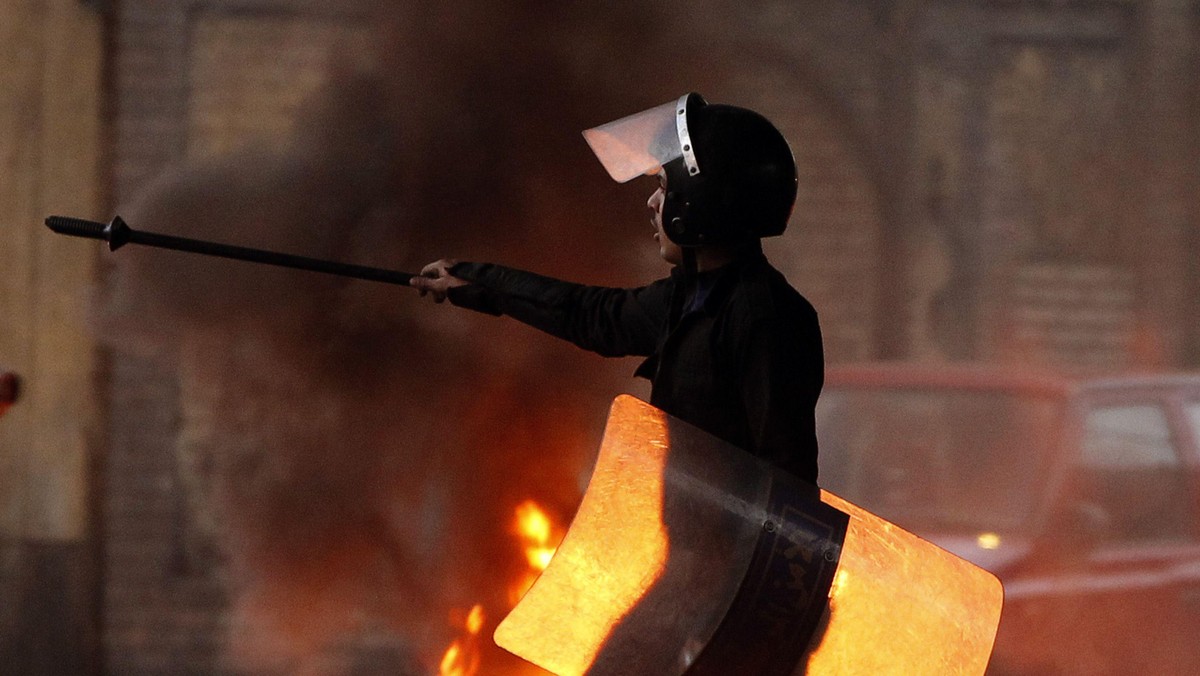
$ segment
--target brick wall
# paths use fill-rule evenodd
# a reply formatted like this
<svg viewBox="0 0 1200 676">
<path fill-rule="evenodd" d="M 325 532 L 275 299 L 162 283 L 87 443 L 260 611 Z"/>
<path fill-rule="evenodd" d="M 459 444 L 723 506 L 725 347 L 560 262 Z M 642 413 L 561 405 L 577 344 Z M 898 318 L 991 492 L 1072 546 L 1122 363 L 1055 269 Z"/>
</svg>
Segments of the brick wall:
<svg viewBox="0 0 1200 676">
<path fill-rule="evenodd" d="M 104 488 L 105 552 L 104 634 L 108 674 L 220 674 L 225 634 L 227 595 L 219 562 L 194 560 L 185 546 L 190 516 L 183 508 L 182 482 L 173 452 L 179 412 L 178 387 L 173 377 L 154 362 L 123 355 L 115 360 L 111 375 L 110 451 Z"/>
<path fill-rule="evenodd" d="M 1182 256 L 1195 223 L 1180 197 L 1195 192 L 1194 156 L 1195 116 L 1187 114 L 1187 83 L 1196 36 L 1188 31 L 1189 3 L 1099 3 L 1054 7 L 1025 3 L 984 4 L 924 2 L 917 24 L 923 47 L 916 53 L 918 75 L 915 165 L 921 209 L 905 227 L 908 241 L 927 254 L 912 263 L 908 274 L 927 290 L 916 294 L 911 357 L 1022 360 L 1013 345 L 1020 344 L 1054 366 L 1111 369 L 1184 365 L 1180 334 L 1195 274 Z M 1080 341 L 1070 322 L 1032 329 L 1015 318 L 1037 316 L 1045 308 L 1031 299 L 1021 281 L 1057 268 L 1060 279 L 1070 279 L 1081 269 L 1107 269 L 1106 278 L 1126 280 L 1111 289 L 1116 310 L 1108 319 L 1122 324 L 1095 341 Z"/>
<path fill-rule="evenodd" d="M 216 10 L 196 14 L 192 20 L 187 78 L 187 157 L 201 159 L 231 152 L 248 142 L 274 144 L 285 142 L 293 129 L 298 107 L 326 82 L 333 51 L 364 45 L 368 36 L 362 26 L 336 20 L 284 14 L 242 15 L 227 16 Z"/>
<path fill-rule="evenodd" d="M 178 475 L 173 454 L 179 418 L 178 385 L 172 370 L 156 359 L 117 348 L 107 382 L 110 393 L 109 449 L 104 480 L 105 583 L 103 623 L 107 673 L 216 673 L 224 636 L 219 627 L 226 602 L 217 567 L 189 574 L 179 546 Z M 123 2 L 116 5 L 112 56 L 114 117 L 113 188 L 115 204 L 123 204 L 146 182 L 179 158 L 187 147 L 186 127 L 188 16 L 184 3 Z"/>
<path fill-rule="evenodd" d="M 1186 0 L 1157 0 L 1139 5 L 1134 43 L 1138 51 L 1131 59 L 1131 73 L 1137 84 L 1131 93 L 1138 103 L 1131 109 L 1134 161 L 1130 168 L 1136 188 L 1128 240 L 1138 278 L 1140 313 L 1140 332 L 1146 336 L 1138 362 L 1147 367 L 1175 367 L 1185 362 L 1188 328 L 1195 325 L 1194 278 L 1189 280 L 1191 262 L 1195 259 L 1194 234 L 1200 226 L 1193 199 L 1197 191 L 1197 157 L 1194 142 L 1198 129 L 1194 92 L 1197 69 L 1196 53 L 1197 35 L 1193 21 L 1197 6 Z"/>
<path fill-rule="evenodd" d="M 105 557 L 104 634 L 108 671 L 122 674 L 211 673 L 240 672 L 226 660 L 231 592 L 226 564 L 216 540 L 224 533 L 214 520 L 202 469 L 195 466 L 197 432 L 189 427 L 198 417 L 217 427 L 221 423 L 195 409 L 203 400 L 180 399 L 180 372 L 154 352 L 116 350 L 108 384 L 111 393 L 110 448 L 104 486 Z M 180 2 L 123 2 L 117 8 L 114 58 L 115 108 L 114 190 L 118 204 L 128 203 L 147 182 L 186 157 L 200 159 L 235 150 L 247 142 L 278 143 L 290 130 L 296 106 L 323 82 L 333 46 L 346 37 L 353 19 L 314 8 L 315 19 L 286 6 L 215 3 L 204 5 Z M 170 229 L 169 223 L 151 229 Z"/>
<path fill-rule="evenodd" d="M 1133 275 L 1121 268 L 1097 264 L 1031 264 L 1018 265 L 1006 286 L 1004 317 L 998 323 L 1004 333 L 995 337 L 998 358 L 1029 366 L 1057 367 L 1084 373 L 1136 367 L 1138 348 L 1136 295 Z"/>
</svg>

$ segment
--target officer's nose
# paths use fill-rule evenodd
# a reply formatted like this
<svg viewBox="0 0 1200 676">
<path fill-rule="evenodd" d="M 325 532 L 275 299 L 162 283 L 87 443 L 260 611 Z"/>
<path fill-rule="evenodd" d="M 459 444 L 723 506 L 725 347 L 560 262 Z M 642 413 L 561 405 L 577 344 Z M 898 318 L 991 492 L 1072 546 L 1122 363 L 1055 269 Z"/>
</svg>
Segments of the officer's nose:
<svg viewBox="0 0 1200 676">
<path fill-rule="evenodd" d="M 658 212 L 663 200 L 663 189 L 659 186 L 651 195 L 648 199 L 647 204 L 648 208 L 656 213 Z"/>
</svg>

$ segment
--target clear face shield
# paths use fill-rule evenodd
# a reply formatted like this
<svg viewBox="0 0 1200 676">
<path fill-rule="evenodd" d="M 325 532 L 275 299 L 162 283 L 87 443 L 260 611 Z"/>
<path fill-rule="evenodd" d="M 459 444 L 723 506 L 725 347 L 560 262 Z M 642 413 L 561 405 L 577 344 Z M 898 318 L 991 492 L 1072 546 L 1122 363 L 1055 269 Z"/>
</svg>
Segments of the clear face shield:
<svg viewBox="0 0 1200 676">
<path fill-rule="evenodd" d="M 623 183 L 642 175 L 654 175 L 666 163 L 682 157 L 689 175 L 696 176 L 700 174 L 688 127 L 689 110 L 705 105 L 703 98 L 693 93 L 655 107 L 582 132 L 591 149 L 614 180 Z"/>
</svg>

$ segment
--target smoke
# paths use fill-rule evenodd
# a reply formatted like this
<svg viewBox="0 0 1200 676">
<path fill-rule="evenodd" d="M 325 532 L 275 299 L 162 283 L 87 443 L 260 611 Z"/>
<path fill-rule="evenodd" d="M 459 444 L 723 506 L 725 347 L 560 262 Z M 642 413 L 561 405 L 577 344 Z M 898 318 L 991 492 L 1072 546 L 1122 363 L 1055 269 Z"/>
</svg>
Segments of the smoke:
<svg viewBox="0 0 1200 676">
<path fill-rule="evenodd" d="M 395 655 L 416 655 L 427 671 L 447 639 L 446 611 L 482 600 L 499 619 L 506 585 L 522 562 L 506 528 L 511 506 L 534 496 L 565 522 L 571 515 L 611 397 L 623 387 L 632 364 L 606 362 L 501 320 L 428 304 L 402 288 L 130 246 L 115 255 L 96 321 L 104 338 L 121 350 L 151 355 L 178 371 L 180 387 L 179 481 L 193 525 L 192 542 L 214 542 L 235 594 L 230 657 L 241 669 L 338 674 L 351 668 L 334 657 L 362 636 L 396 635 Z M 588 55 L 571 38 L 586 32 L 580 16 L 527 8 L 399 8 L 376 19 L 367 62 L 347 57 L 331 62 L 328 84 L 302 105 L 291 137 L 283 144 L 251 143 L 230 154 L 173 167 L 118 210 L 134 228 L 410 271 L 440 256 L 481 257 L 590 281 L 644 281 L 645 258 L 627 252 L 648 239 L 639 193 L 616 192 L 590 158 L 577 130 L 606 119 L 598 94 L 588 83 Z M 635 219 L 628 228 L 582 206 L 618 195 Z"/>
</svg>

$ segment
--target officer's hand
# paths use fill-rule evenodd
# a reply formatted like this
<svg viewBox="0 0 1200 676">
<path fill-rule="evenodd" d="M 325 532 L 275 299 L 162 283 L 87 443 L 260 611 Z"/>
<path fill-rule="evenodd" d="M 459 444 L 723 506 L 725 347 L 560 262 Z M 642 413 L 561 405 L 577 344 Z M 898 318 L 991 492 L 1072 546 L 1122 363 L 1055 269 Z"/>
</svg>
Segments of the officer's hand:
<svg viewBox="0 0 1200 676">
<path fill-rule="evenodd" d="M 419 291 L 421 296 L 432 295 L 433 300 L 438 303 L 442 303 L 446 298 L 449 289 L 469 283 L 450 274 L 449 270 L 457 262 L 451 259 L 441 259 L 424 267 L 418 277 L 413 277 L 410 281 L 410 286 Z"/>
</svg>

